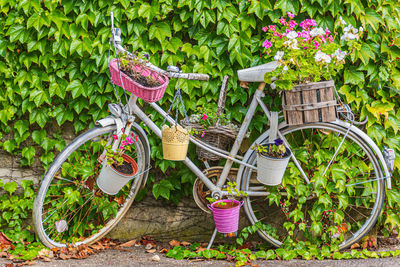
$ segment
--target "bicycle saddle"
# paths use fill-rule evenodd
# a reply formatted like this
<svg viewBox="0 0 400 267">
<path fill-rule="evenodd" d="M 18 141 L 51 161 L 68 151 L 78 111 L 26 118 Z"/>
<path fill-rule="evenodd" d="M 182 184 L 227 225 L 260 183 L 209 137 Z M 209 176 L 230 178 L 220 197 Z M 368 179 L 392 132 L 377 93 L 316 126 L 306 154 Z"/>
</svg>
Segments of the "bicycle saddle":
<svg viewBox="0 0 400 267">
<path fill-rule="evenodd" d="M 238 77 L 239 80 L 245 82 L 264 82 L 264 73 L 274 71 L 277 67 L 277 61 L 273 61 L 268 63 L 253 67 L 240 70 L 237 71 Z"/>
</svg>

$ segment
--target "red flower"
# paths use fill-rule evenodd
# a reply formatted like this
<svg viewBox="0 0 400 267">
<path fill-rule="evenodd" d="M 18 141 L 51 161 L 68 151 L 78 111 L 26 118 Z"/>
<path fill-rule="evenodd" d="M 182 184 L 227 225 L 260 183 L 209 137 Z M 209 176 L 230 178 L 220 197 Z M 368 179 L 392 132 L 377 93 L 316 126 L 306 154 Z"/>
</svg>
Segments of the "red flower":
<svg viewBox="0 0 400 267">
<path fill-rule="evenodd" d="M 204 113 L 202 119 L 205 120 L 207 120 L 208 116 L 205 114 Z"/>
<path fill-rule="evenodd" d="M 117 135 L 113 135 L 113 139 L 116 140 L 118 139 L 118 136 Z"/>
</svg>

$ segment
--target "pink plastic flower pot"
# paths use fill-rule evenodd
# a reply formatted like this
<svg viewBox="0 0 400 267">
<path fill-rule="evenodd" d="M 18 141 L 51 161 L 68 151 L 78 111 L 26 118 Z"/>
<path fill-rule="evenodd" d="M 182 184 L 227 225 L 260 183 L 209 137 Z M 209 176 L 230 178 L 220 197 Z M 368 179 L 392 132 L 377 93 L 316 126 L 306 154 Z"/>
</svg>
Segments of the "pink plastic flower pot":
<svg viewBox="0 0 400 267">
<path fill-rule="evenodd" d="M 232 233 L 237 231 L 238 229 L 239 220 L 240 208 L 243 204 L 243 201 L 232 200 L 228 199 L 223 199 L 225 200 L 220 200 L 208 205 L 208 208 L 212 211 L 214 219 L 215 224 L 218 232 L 221 233 Z M 218 203 L 222 203 L 220 202 L 233 202 L 238 204 L 237 206 L 232 208 L 226 209 L 217 208 L 214 206 Z"/>
<path fill-rule="evenodd" d="M 169 81 L 168 77 L 164 75 L 156 73 L 156 72 L 150 69 L 145 67 L 143 68 L 137 67 L 137 69 L 143 76 L 147 76 L 151 75 L 161 83 L 161 85 L 157 87 L 146 87 L 140 84 L 133 80 L 127 75 L 121 71 L 120 73 L 118 67 L 117 59 L 113 59 L 110 63 L 110 67 L 111 79 L 114 84 L 119 86 L 132 93 L 138 97 L 148 102 L 155 102 L 161 99 L 164 94 Z"/>
</svg>

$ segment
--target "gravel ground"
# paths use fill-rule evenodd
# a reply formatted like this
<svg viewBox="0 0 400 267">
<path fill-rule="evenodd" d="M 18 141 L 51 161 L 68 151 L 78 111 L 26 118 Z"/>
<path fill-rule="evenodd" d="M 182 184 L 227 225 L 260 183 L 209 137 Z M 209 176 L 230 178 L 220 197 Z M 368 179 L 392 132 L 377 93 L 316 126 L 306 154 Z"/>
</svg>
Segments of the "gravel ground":
<svg viewBox="0 0 400 267">
<path fill-rule="evenodd" d="M 112 250 L 106 250 L 81 260 L 53 260 L 50 262 L 37 261 L 31 266 L 54 267 L 70 267 L 74 266 L 78 267 L 95 266 L 147 266 L 169 267 L 174 266 L 195 266 L 199 267 L 212 266 L 219 266 L 223 267 L 234 266 L 234 263 L 219 260 L 203 261 L 176 260 L 166 257 L 165 254 L 156 253 L 148 254 L 143 247 L 133 247 L 135 248 L 125 249 L 128 251 Z M 253 261 L 253 264 L 257 264 L 259 266 L 274 266 L 297 267 L 334 267 L 338 266 L 353 267 L 361 267 L 366 266 L 370 267 L 391 266 L 400 266 L 400 258 L 381 258 L 379 259 L 366 259 L 344 260 L 328 260 L 320 261 L 316 260 L 308 261 L 302 260 L 280 261 L 273 260 L 268 261 L 264 260 Z M 6 266 L 4 265 L 11 262 L 4 259 L 0 259 L 0 266 Z M 160 261 L 156 262 L 151 259 L 155 255 L 159 255 Z"/>
</svg>

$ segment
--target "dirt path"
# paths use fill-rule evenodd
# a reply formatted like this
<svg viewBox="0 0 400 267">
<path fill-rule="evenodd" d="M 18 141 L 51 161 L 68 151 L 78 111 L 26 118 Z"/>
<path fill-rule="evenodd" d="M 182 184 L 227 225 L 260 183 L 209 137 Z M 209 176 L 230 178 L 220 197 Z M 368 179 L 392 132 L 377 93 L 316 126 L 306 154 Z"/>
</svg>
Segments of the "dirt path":
<svg viewBox="0 0 400 267">
<path fill-rule="evenodd" d="M 53 260 L 50 262 L 36 261 L 32 266 L 53 267 L 68 267 L 107 266 L 132 266 L 136 267 L 149 266 L 165 267 L 178 266 L 195 266 L 199 267 L 212 266 L 219 266 L 223 267 L 234 266 L 234 263 L 218 260 L 202 261 L 177 260 L 165 257 L 165 254 L 157 253 L 146 253 L 144 247 L 134 247 L 125 250 L 127 251 L 113 250 L 106 250 L 82 260 Z M 263 260 L 254 261 L 253 264 L 257 264 L 259 266 L 274 266 L 297 267 L 337 267 L 361 267 L 366 266 L 370 267 L 391 266 L 400 266 L 400 258 L 382 258 L 380 259 L 365 259 L 343 260 L 326 260 L 322 261 L 314 260 L 310 261 L 302 260 L 280 261 L 272 260 L 267 261 Z M 0 259 L 0 266 L 4 266 L 11 261 L 9 261 L 4 259 Z M 152 261 L 153 255 L 158 255 L 160 258 L 160 262 Z"/>
</svg>

